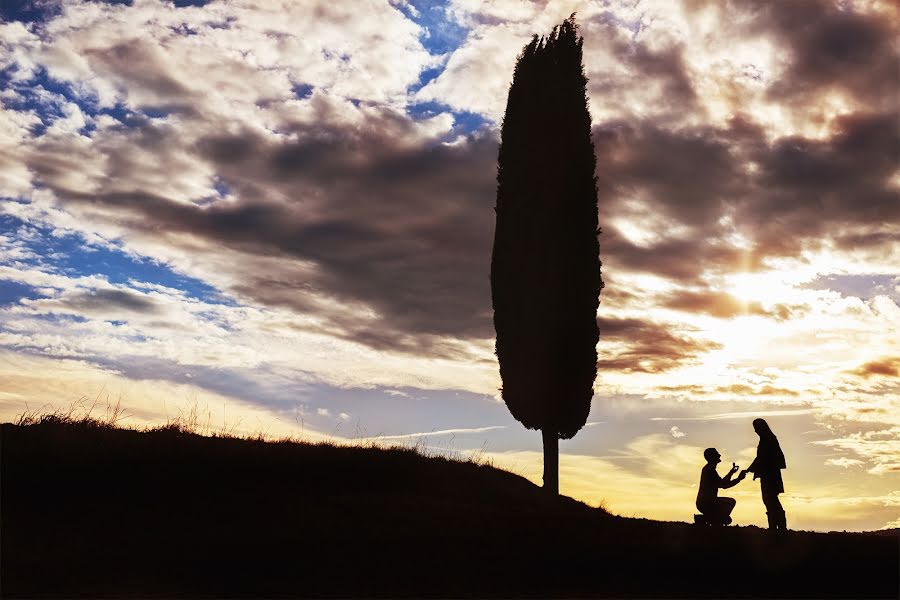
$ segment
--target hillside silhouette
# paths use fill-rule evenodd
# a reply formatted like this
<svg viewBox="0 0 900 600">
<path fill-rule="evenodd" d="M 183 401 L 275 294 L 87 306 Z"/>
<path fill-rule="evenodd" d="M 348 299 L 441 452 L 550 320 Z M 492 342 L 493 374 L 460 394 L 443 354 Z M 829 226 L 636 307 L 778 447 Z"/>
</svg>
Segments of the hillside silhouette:
<svg viewBox="0 0 900 600">
<path fill-rule="evenodd" d="M 897 597 L 900 562 L 896 532 L 884 534 L 786 532 L 782 537 L 754 527 L 712 528 L 618 517 L 566 497 L 551 497 L 522 477 L 485 465 L 424 456 L 409 448 L 349 447 L 194 435 L 176 426 L 147 431 L 122 430 L 98 422 L 48 418 L 29 425 L 0 426 L 0 500 L 2 504 L 2 593 L 5 597 L 142 596 L 335 596 L 816 597 Z"/>
</svg>

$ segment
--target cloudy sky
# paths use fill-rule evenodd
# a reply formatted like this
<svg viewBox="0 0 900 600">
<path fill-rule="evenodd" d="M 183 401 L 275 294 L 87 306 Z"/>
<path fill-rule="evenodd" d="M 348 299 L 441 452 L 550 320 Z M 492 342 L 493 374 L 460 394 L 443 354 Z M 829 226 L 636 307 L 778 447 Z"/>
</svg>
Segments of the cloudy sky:
<svg viewBox="0 0 900 600">
<path fill-rule="evenodd" d="M 725 464 L 748 465 L 756 451 L 751 419 L 765 415 L 787 454 L 785 503 L 792 528 L 861 530 L 900 525 L 900 58 L 900 13 L 891 2 L 520 1 L 157 1 L 4 0 L 0 9 L 0 420 L 12 420 L 26 409 L 65 407 L 82 398 L 121 401 L 133 426 L 164 422 L 196 408 L 208 427 L 248 433 L 379 439 L 483 458 L 540 482 L 541 435 L 514 422 L 499 397 L 488 277 L 493 229 L 499 128 L 516 55 L 530 39 L 577 11 L 582 34 L 600 186 L 601 256 L 606 284 L 600 306 L 599 370 L 589 423 L 574 439 L 561 444 L 561 492 L 624 515 L 689 521 L 705 447 L 718 446 Z M 757 483 L 733 487 L 738 524 L 766 523 Z"/>
</svg>

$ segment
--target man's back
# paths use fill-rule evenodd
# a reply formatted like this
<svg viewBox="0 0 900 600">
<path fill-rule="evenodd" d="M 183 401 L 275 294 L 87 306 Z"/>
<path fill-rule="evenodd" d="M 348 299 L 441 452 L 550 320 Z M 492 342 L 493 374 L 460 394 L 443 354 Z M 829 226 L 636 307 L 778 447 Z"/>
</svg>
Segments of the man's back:
<svg viewBox="0 0 900 600">
<path fill-rule="evenodd" d="M 718 496 L 718 491 L 721 479 L 716 470 L 716 464 L 708 463 L 702 468 L 698 493 L 696 503 L 697 501 L 698 508 L 704 505 L 712 504 Z"/>
</svg>

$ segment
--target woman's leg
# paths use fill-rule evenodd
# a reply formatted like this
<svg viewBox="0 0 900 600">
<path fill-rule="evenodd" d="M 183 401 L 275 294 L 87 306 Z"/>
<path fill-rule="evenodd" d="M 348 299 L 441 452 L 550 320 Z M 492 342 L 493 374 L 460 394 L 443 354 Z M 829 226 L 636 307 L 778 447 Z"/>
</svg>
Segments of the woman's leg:
<svg viewBox="0 0 900 600">
<path fill-rule="evenodd" d="M 778 522 L 776 523 L 779 530 L 787 530 L 786 521 L 786 514 L 781 503 L 777 492 L 773 496 L 773 506 L 778 516 Z"/>
<path fill-rule="evenodd" d="M 778 497 L 778 492 L 771 489 L 763 483 L 762 487 L 762 499 L 767 511 L 769 529 L 773 530 L 780 529 L 786 529 L 786 517 L 782 506 Z"/>
</svg>

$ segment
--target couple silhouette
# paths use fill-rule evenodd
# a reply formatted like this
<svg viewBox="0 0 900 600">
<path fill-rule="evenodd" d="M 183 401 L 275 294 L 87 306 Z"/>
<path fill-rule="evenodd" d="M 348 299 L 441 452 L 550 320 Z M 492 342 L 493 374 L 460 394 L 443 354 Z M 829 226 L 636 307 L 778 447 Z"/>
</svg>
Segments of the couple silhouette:
<svg viewBox="0 0 900 600">
<path fill-rule="evenodd" d="M 757 417 L 753 422 L 753 427 L 759 438 L 756 457 L 749 467 L 741 471 L 736 478 L 732 478 L 740 469 L 734 462 L 725 477 L 719 477 L 716 468 L 722 457 L 715 448 L 708 448 L 703 452 L 707 463 L 702 469 L 696 505 L 701 514 L 695 516 L 695 523 L 714 526 L 727 525 L 732 522 L 731 514 L 736 504 L 735 498 L 718 497 L 718 490 L 731 488 L 741 482 L 750 471 L 755 479 L 759 478 L 761 483 L 762 499 L 767 511 L 769 530 L 787 531 L 786 515 L 778 497 L 784 490 L 781 470 L 786 468 L 785 458 L 776 437 L 765 420 Z"/>
</svg>

